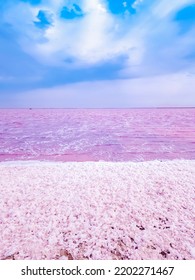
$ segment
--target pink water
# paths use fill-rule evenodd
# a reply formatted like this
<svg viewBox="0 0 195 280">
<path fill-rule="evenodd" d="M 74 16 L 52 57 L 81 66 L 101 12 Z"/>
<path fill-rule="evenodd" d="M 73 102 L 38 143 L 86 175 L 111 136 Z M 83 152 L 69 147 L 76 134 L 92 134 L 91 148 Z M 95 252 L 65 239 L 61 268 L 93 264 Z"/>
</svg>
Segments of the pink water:
<svg viewBox="0 0 195 280">
<path fill-rule="evenodd" d="M 19 160 L 43 160 L 66 161 L 141 161 L 159 159 L 159 160 L 170 159 L 195 159 L 195 109 L 189 108 L 177 109 L 35 109 L 31 110 L 27 109 L 0 109 L 0 161 Z"/>
</svg>

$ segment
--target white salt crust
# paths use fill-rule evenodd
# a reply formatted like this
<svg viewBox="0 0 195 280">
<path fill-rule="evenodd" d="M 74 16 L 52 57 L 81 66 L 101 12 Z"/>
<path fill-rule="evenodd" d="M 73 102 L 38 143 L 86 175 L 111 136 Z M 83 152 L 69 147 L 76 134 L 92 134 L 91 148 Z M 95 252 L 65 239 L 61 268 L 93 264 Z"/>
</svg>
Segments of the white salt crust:
<svg viewBox="0 0 195 280">
<path fill-rule="evenodd" d="M 162 162 L 157 161 L 137 163 L 90 162 L 80 163 L 47 163 L 33 162 L 22 164 L 14 162 L 0 165 L 0 259 L 121 259 L 195 259 L 195 161 L 182 160 Z"/>
</svg>

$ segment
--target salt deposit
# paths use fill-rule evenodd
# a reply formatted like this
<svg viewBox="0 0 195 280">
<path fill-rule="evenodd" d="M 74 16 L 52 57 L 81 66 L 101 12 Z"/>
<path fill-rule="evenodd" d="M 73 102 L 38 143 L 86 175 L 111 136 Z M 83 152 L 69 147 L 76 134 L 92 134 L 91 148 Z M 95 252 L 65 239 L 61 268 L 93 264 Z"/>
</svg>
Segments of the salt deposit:
<svg viewBox="0 0 195 280">
<path fill-rule="evenodd" d="M 44 163 L 32 162 L 28 164 L 12 163 L 0 165 L 0 259 L 194 259 L 195 237 L 195 161 L 180 160 L 162 162 L 156 161 L 137 163 L 128 162 L 124 163 L 104 162 L 64 163 Z"/>
</svg>

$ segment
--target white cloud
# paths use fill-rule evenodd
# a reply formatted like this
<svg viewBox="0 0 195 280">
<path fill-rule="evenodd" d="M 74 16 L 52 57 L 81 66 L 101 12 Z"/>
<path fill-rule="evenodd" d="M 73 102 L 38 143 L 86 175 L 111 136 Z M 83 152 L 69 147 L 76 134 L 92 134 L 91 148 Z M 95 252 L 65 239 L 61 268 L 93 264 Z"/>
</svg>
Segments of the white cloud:
<svg viewBox="0 0 195 280">
<path fill-rule="evenodd" d="M 123 2 L 123 6 L 126 7 L 127 7 L 127 2 Z"/>
<path fill-rule="evenodd" d="M 47 64 L 54 65 L 62 65 L 67 58 L 71 57 L 75 58 L 75 66 L 97 63 L 108 60 L 121 55 L 128 55 L 134 59 L 134 52 L 130 53 L 131 48 L 139 48 L 138 42 L 133 31 L 128 27 L 129 21 L 120 19 L 108 12 L 106 2 L 102 0 L 92 0 L 94 1 L 85 0 L 81 1 L 81 6 L 86 16 L 84 17 L 68 21 L 59 17 L 60 11 L 62 9 L 64 1 L 49 0 L 51 1 L 44 1 L 43 4 L 37 7 L 31 6 L 26 3 L 21 3 L 13 5 L 6 13 L 5 17 L 7 22 L 10 22 L 18 33 L 20 43 L 23 49 L 40 61 Z M 45 32 L 36 28 L 33 23 L 36 19 L 39 9 L 46 10 L 52 14 L 54 22 Z M 136 53 L 135 58 L 139 55 Z"/>
<path fill-rule="evenodd" d="M 137 0 L 132 4 L 132 8 L 136 9 L 143 1 L 144 0 Z"/>
<path fill-rule="evenodd" d="M 171 3 L 164 0 L 153 3 L 147 13 L 142 13 L 135 23 L 137 23 L 134 29 L 135 38 L 139 41 L 138 47 L 135 51 L 134 57 L 138 59 L 133 64 L 133 60 L 128 60 L 119 74 L 121 77 L 140 76 L 146 76 L 157 75 L 165 73 L 171 73 L 182 70 L 189 70 L 191 62 L 185 58 L 192 52 L 195 47 L 195 28 L 193 28 L 181 36 L 179 33 L 179 26 L 172 19 L 174 13 L 185 5 L 192 3 L 195 1 L 188 0 L 172 1 Z"/>
<path fill-rule="evenodd" d="M 185 0 L 171 1 L 163 0 L 155 1 L 147 8 L 131 18 L 123 18 L 117 17 L 109 12 L 106 0 L 88 0 L 76 1 L 80 5 L 86 16 L 71 20 L 65 20 L 59 17 L 62 7 L 71 1 L 57 0 L 46 0 L 37 7 L 23 2 L 12 5 L 6 12 L 4 20 L 11 23 L 17 32 L 21 46 L 25 51 L 43 63 L 53 66 L 83 67 L 104 62 L 112 59 L 116 57 L 124 56 L 127 58 L 125 67 L 119 74 L 123 76 L 140 75 L 149 75 L 155 71 L 158 73 L 165 70 L 166 66 L 172 68 L 172 65 L 182 64 L 181 58 L 194 44 L 189 34 L 184 38 L 179 38 L 177 33 L 178 31 L 176 25 L 172 23 L 170 16 L 175 11 L 184 5 L 193 2 L 192 0 Z M 37 29 L 33 24 L 40 9 L 45 10 L 53 14 L 53 24 L 45 31 Z M 143 2 L 142 0 L 136 0 L 133 5 L 135 8 Z M 66 62 L 70 58 L 74 62 L 71 64 Z M 174 47 L 177 42 L 177 48 Z"/>
<path fill-rule="evenodd" d="M 120 31 L 124 29 L 122 22 L 106 11 L 106 7 L 102 1 L 97 0 L 95 1 L 84 1 L 83 5 L 83 9 L 86 13 L 85 17 L 70 21 L 66 21 L 62 19 L 56 18 L 53 26 L 46 31 L 45 38 L 49 41 L 43 45 L 39 43 L 35 45 L 36 56 L 44 58 L 48 62 L 52 56 L 57 62 L 58 63 L 68 56 L 75 58 L 77 66 L 81 64 L 92 64 L 101 62 L 122 54 L 126 54 L 131 48 L 136 46 L 136 41 L 124 34 L 120 39 L 117 37 L 121 36 Z"/>
<path fill-rule="evenodd" d="M 153 13 L 157 15 L 159 18 L 163 18 L 170 15 L 175 11 L 182 7 L 183 6 L 188 5 L 195 2 L 193 1 L 195 0 L 179 0 L 175 1 L 159 0 L 161 1 L 156 1 L 153 6 Z"/>
</svg>

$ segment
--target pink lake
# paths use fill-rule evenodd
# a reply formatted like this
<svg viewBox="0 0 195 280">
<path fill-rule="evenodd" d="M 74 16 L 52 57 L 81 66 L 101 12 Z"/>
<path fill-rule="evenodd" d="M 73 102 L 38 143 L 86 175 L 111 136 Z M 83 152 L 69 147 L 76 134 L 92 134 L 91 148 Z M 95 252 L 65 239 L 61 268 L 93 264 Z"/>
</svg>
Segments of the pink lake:
<svg viewBox="0 0 195 280">
<path fill-rule="evenodd" d="M 166 108 L 161 109 L 31 109 L 0 109 L 0 161 L 21 160 L 38 160 L 61 161 L 138 161 L 176 159 L 195 159 L 195 108 Z"/>
</svg>

